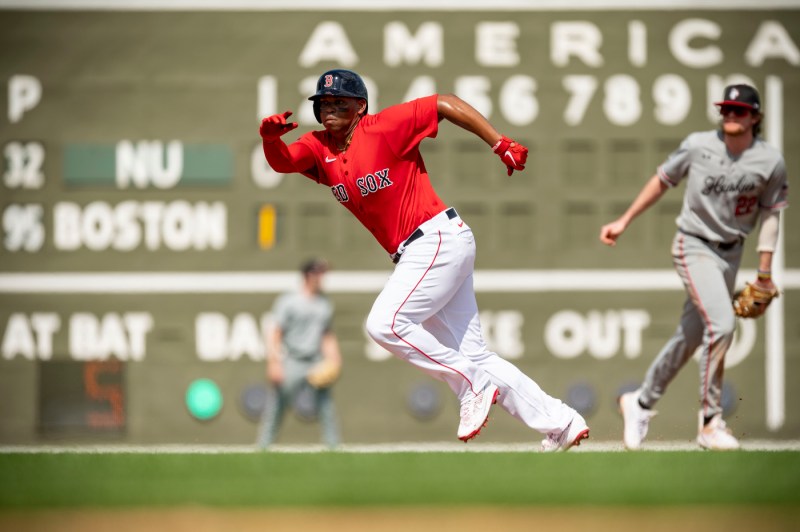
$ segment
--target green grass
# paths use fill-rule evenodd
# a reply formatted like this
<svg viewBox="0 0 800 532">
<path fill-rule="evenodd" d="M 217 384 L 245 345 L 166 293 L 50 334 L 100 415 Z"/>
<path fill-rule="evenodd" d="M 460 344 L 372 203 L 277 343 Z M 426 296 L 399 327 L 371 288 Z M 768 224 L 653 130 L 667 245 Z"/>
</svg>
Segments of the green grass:
<svg viewBox="0 0 800 532">
<path fill-rule="evenodd" d="M 478 503 L 492 505 L 702 505 L 796 505 L 800 500 L 800 452 L 744 452 L 722 453 L 672 452 L 539 454 L 533 453 L 319 453 L 300 454 L 266 453 L 202 454 L 121 453 L 117 454 L 57 453 L 53 454 L 23 453 L 0 454 L 0 508 L 173 506 L 193 504 L 230 507 L 315 506 L 458 505 Z"/>
</svg>

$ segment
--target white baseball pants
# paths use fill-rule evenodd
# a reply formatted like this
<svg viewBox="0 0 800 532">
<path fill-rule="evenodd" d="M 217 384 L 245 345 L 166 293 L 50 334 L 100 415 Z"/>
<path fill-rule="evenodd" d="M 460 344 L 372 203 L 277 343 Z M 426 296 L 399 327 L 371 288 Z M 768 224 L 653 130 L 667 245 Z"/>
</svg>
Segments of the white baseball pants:
<svg viewBox="0 0 800 532">
<path fill-rule="evenodd" d="M 446 382 L 462 401 L 481 391 L 492 381 L 499 389 L 498 404 L 529 427 L 544 433 L 564 429 L 576 412 L 561 401 L 548 395 L 532 380 L 511 363 L 489 350 L 483 338 L 473 284 L 473 272 L 476 248 L 472 231 L 459 216 L 451 219 L 443 212 L 419 226 L 424 235 L 401 249 L 402 255 L 393 273 L 372 307 L 366 323 L 367 332 L 378 344 L 435 378 Z"/>
</svg>

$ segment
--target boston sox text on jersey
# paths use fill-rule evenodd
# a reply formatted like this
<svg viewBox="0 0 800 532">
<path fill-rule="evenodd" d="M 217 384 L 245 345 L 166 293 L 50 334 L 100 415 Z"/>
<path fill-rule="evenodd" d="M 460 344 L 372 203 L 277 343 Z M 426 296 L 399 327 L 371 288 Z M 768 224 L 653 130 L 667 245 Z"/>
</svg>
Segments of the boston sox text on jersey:
<svg viewBox="0 0 800 532">
<path fill-rule="evenodd" d="M 389 254 L 395 253 L 399 245 L 421 224 L 447 207 L 434 191 L 419 151 L 419 144 L 425 137 L 435 137 L 438 131 L 437 95 L 435 95 L 387 108 L 377 115 L 365 115 L 354 132 L 351 145 L 346 152 L 339 152 L 326 131 L 316 131 L 305 134 L 297 141 L 309 148 L 314 154 L 315 166 L 303 174 L 322 184 L 329 186 L 335 198 L 353 213 L 372 234 Z"/>
</svg>

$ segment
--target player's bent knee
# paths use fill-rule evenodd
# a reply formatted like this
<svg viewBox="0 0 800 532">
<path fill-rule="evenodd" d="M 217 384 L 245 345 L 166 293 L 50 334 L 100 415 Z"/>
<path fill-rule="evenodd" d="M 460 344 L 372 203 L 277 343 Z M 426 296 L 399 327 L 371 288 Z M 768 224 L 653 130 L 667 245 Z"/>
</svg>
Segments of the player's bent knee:
<svg viewBox="0 0 800 532">
<path fill-rule="evenodd" d="M 393 335 L 391 328 L 391 321 L 381 312 L 377 312 L 373 311 L 368 315 L 365 326 L 367 334 L 378 344 L 385 347 L 386 345 Z"/>
</svg>

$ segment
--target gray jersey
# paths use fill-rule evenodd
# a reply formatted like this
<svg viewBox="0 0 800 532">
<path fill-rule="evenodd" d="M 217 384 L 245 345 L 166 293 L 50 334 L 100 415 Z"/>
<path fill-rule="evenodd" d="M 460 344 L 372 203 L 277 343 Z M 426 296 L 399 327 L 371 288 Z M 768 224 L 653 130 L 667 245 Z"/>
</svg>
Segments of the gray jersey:
<svg viewBox="0 0 800 532">
<path fill-rule="evenodd" d="M 666 185 L 676 187 L 683 178 L 687 180 L 682 209 L 675 222 L 682 231 L 716 242 L 733 242 L 748 235 L 757 224 L 760 210 L 780 210 L 788 205 L 788 187 L 784 160 L 780 152 L 759 138 L 754 141 L 752 146 L 737 157 L 732 157 L 727 151 L 721 132 L 715 130 L 690 134 L 658 169 L 658 175 Z"/>
<path fill-rule="evenodd" d="M 313 359 L 321 356 L 321 340 L 324 334 L 331 330 L 334 309 L 332 303 L 323 295 L 309 296 L 301 292 L 282 294 L 276 301 L 273 307 L 272 313 L 277 325 L 281 329 L 283 336 L 283 344 L 289 357 L 300 359 Z"/>
</svg>

